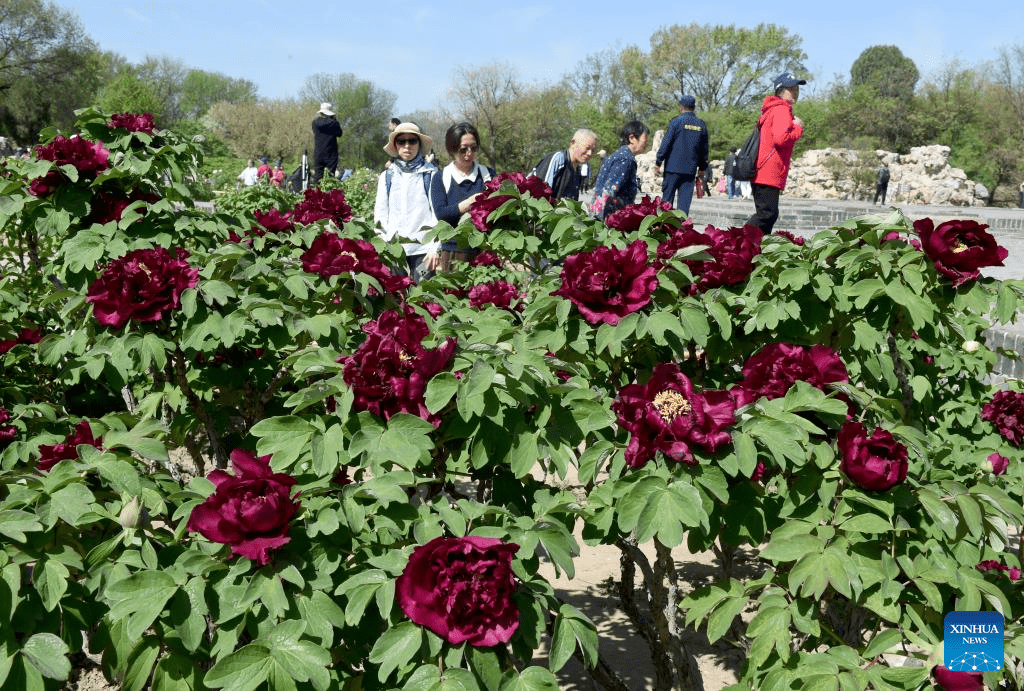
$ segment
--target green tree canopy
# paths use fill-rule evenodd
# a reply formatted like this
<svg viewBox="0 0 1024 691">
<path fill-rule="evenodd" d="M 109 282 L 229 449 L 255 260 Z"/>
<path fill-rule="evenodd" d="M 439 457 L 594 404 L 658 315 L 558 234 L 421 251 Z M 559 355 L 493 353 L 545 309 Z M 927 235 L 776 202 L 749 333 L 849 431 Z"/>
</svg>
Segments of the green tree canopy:
<svg viewBox="0 0 1024 691">
<path fill-rule="evenodd" d="M 912 98 L 920 74 L 913 60 L 903 55 L 902 51 L 895 45 L 876 45 L 865 49 L 851 67 L 851 86 L 855 88 L 861 86 L 871 86 L 881 97 L 892 98 L 907 102 Z"/>
<path fill-rule="evenodd" d="M 719 25 L 701 25 L 693 23 L 662 28 L 652 35 L 650 53 L 645 56 L 643 70 L 634 64 L 627 72 L 627 80 L 637 99 L 648 103 L 652 111 L 674 108 L 673 93 L 680 92 L 694 95 L 701 111 L 722 107 L 744 108 L 761 99 L 770 88 L 772 77 L 784 70 L 794 70 L 807 79 L 811 76 L 804 64 L 808 57 L 801 47 L 802 38 L 779 26 L 763 23 L 751 29 Z M 630 62 L 637 59 L 628 55 Z"/>
<path fill-rule="evenodd" d="M 74 121 L 73 110 L 87 104 L 96 85 L 97 70 L 96 45 L 86 36 L 77 16 L 45 0 L 3 0 L 0 4 L 0 133 L 24 142 L 33 141 L 41 128 L 51 124 L 67 125 Z"/>
<path fill-rule="evenodd" d="M 257 101 L 259 88 L 252 82 L 245 79 L 237 79 L 219 73 L 193 69 L 187 72 L 182 84 L 180 100 L 181 116 L 186 119 L 198 119 L 205 115 L 213 104 L 223 101 L 233 103 Z"/>
</svg>

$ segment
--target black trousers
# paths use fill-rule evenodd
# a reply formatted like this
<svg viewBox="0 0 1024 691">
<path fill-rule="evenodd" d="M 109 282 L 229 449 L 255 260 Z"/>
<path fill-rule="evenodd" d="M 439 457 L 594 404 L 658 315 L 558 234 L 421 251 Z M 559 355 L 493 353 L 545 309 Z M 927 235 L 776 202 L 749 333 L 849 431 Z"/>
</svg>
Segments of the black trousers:
<svg viewBox="0 0 1024 691">
<path fill-rule="evenodd" d="M 782 190 L 771 186 L 752 183 L 751 188 L 755 206 L 755 212 L 747 221 L 747 225 L 754 225 L 760 228 L 764 234 L 770 234 L 779 216 L 779 198 Z"/>
<path fill-rule="evenodd" d="M 878 203 L 879 197 L 881 198 L 881 202 L 884 206 L 887 192 L 887 188 L 888 182 L 884 183 L 880 183 L 877 185 L 873 204 L 874 203 Z"/>
</svg>

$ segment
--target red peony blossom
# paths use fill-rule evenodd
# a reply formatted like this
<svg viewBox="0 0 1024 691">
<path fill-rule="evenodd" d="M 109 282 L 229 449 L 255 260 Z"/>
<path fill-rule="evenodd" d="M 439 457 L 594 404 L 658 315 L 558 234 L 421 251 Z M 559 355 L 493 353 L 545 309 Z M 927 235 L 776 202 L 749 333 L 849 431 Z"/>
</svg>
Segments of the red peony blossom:
<svg viewBox="0 0 1024 691">
<path fill-rule="evenodd" d="M 73 432 L 66 436 L 64 442 L 54 445 L 43 445 L 39 446 L 40 458 L 37 467 L 39 471 L 48 472 L 60 461 L 78 458 L 77 446 L 82 445 L 88 445 L 101 448 L 101 439 L 94 438 L 88 421 L 83 420 L 78 424 Z"/>
<path fill-rule="evenodd" d="M 511 309 L 512 302 L 524 296 L 515 286 L 503 280 L 497 280 L 473 286 L 468 293 L 470 305 L 479 309 L 491 305 L 503 309 Z M 516 308 L 520 310 L 524 307 L 520 302 Z"/>
<path fill-rule="evenodd" d="M 858 422 L 846 422 L 840 430 L 838 437 L 838 447 L 841 457 L 840 470 L 845 474 L 858 486 L 869 491 L 885 491 L 903 482 L 906 478 L 908 469 L 907 449 L 887 431 L 877 427 L 869 438 L 864 425 Z"/>
<path fill-rule="evenodd" d="M 1008 458 L 997 453 L 993 453 L 987 457 L 987 463 L 991 469 L 992 473 L 997 476 L 1005 473 L 1009 464 L 1009 460 Z"/>
<path fill-rule="evenodd" d="M 132 132 L 141 132 L 152 135 L 154 131 L 155 125 L 153 115 L 149 113 L 121 113 L 112 115 L 106 126 L 112 129 L 122 128 Z"/>
<path fill-rule="evenodd" d="M 743 367 L 744 379 L 731 390 L 739 406 L 746 405 L 755 401 L 762 396 L 772 399 L 784 396 L 796 381 L 804 381 L 823 391 L 828 383 L 849 381 L 847 371 L 842 361 L 832 349 L 824 345 L 802 346 L 786 343 L 771 343 L 747 360 Z"/>
<path fill-rule="evenodd" d="M 38 145 L 35 149 L 37 159 L 51 161 L 58 166 L 70 165 L 76 168 L 80 177 L 92 178 L 108 168 L 109 152 L 101 142 L 91 142 L 78 136 L 70 137 L 57 136 L 49 145 Z M 42 177 L 34 179 L 30 184 L 29 192 L 35 196 L 45 196 L 51 193 L 66 179 L 61 171 L 51 171 Z"/>
<path fill-rule="evenodd" d="M 339 226 L 353 218 L 352 209 L 345 199 L 344 192 L 340 189 L 334 189 L 325 192 L 315 188 L 307 188 L 304 193 L 304 198 L 291 213 L 291 217 L 298 223 L 307 225 L 323 219 L 329 219 Z"/>
<path fill-rule="evenodd" d="M 783 237 L 791 242 L 796 245 L 801 246 L 805 245 L 805 237 L 797 236 L 790 232 L 785 230 L 777 230 L 773 232 L 777 236 Z"/>
<path fill-rule="evenodd" d="M 478 229 L 483 232 L 488 232 L 493 228 L 493 224 L 487 220 L 491 213 L 501 207 L 505 202 L 515 198 L 511 195 L 494 195 L 486 197 L 481 197 L 472 203 L 469 210 L 471 220 Z"/>
<path fill-rule="evenodd" d="M 24 327 L 15 338 L 0 340 L 0 355 L 4 354 L 11 350 L 15 345 L 32 345 L 40 342 L 42 338 L 42 333 L 40 329 L 36 328 Z"/>
<path fill-rule="evenodd" d="M 11 419 L 9 412 L 6 408 L 0 406 L 0 450 L 9 445 L 17 435 L 17 429 L 12 425 L 7 424 Z"/>
<path fill-rule="evenodd" d="M 504 172 L 484 183 L 484 193 L 492 193 L 498 191 L 505 181 L 511 181 L 516 187 L 519 193 L 540 199 L 546 199 L 551 200 L 552 190 L 541 178 L 532 175 L 528 176 L 519 172 Z"/>
<path fill-rule="evenodd" d="M 295 225 L 291 218 L 291 213 L 282 214 L 279 209 L 271 209 L 267 211 L 255 211 L 254 216 L 261 227 L 258 229 L 254 227 L 252 231 L 262 235 L 267 232 L 280 233 L 292 233 L 295 229 Z"/>
<path fill-rule="evenodd" d="M 691 382 L 673 362 L 656 365 L 649 381 L 645 385 L 631 384 L 621 390 L 612 405 L 620 426 L 631 434 L 625 456 L 627 464 L 634 468 L 643 466 L 660 450 L 668 459 L 693 465 L 699 463 L 693 454 L 694 448 L 713 453 L 731 443 L 731 435 L 725 428 L 735 423 L 735 403 L 726 391 L 707 391 L 696 393 Z"/>
<path fill-rule="evenodd" d="M 485 182 L 483 192 L 471 206 L 469 211 L 472 222 L 481 232 L 489 232 L 494 225 L 488 222 L 489 215 L 507 201 L 516 197 L 506 194 L 495 194 L 501 187 L 504 182 L 511 181 L 516 187 L 520 195 L 526 195 L 536 198 L 551 200 L 552 190 L 543 180 L 535 176 L 528 176 L 518 172 L 505 172 Z"/>
<path fill-rule="evenodd" d="M 691 268 L 699 279 L 692 292 L 702 292 L 715 287 L 737 284 L 745 281 L 753 270 L 753 260 L 761 251 L 762 233 L 757 227 L 748 225 L 741 228 L 719 229 L 709 225 L 704 233 L 710 240 L 709 254 L 713 257 L 713 261 L 697 262 L 692 263 Z"/>
<path fill-rule="evenodd" d="M 401 313 L 394 310 L 385 311 L 377 320 L 362 325 L 368 337 L 351 356 L 338 360 L 344 363 L 343 378 L 352 389 L 355 397 L 353 405 L 358 410 L 367 410 L 385 419 L 389 419 L 397 413 L 407 413 L 421 417 L 436 426 L 440 424 L 440 417 L 426 409 L 424 396 L 427 383 L 436 374 L 448 366 L 454 354 L 456 339 L 449 337 L 439 347 L 427 349 L 421 343 L 430 334 L 425 319 L 406 304 Z"/>
<path fill-rule="evenodd" d="M 649 303 L 653 292 L 659 286 L 655 267 L 648 262 L 647 245 L 643 240 L 637 240 L 623 250 L 605 246 L 587 252 L 571 255 L 565 259 L 561 275 L 561 287 L 551 294 L 566 298 L 573 302 L 587 321 L 594 325 L 604 323 L 615 325 L 625 316 L 641 309 Z"/>
<path fill-rule="evenodd" d="M 1015 446 L 1020 447 L 1024 441 L 1024 393 L 1014 391 L 1002 390 L 994 395 L 991 401 L 983 406 L 981 418 L 992 423 L 1003 437 Z"/>
<path fill-rule="evenodd" d="M 900 243 L 908 244 L 915 249 L 920 251 L 922 249 L 920 241 L 916 238 L 904 238 L 902 234 L 898 231 L 891 231 L 881 238 L 883 242 L 902 242 Z"/>
<path fill-rule="evenodd" d="M 188 530 L 199 533 L 211 541 L 228 545 L 233 553 L 246 557 L 261 566 L 269 563 L 271 550 L 281 547 L 290 541 L 288 534 L 291 520 L 301 506 L 296 497 L 290 497 L 290 489 L 297 481 L 287 474 L 271 472 L 269 455 L 258 457 L 251 451 L 237 449 L 230 454 L 234 476 L 218 469 L 211 472 L 207 477 L 217 488 L 203 503 L 193 508 L 187 524 Z"/>
<path fill-rule="evenodd" d="M 492 266 L 500 268 L 502 267 L 503 263 L 499 256 L 492 251 L 484 250 L 479 253 L 470 260 L 469 265 L 475 267 L 479 267 Z"/>
<path fill-rule="evenodd" d="M 154 202 L 158 200 L 158 196 L 134 190 L 129 194 L 108 192 L 100 190 L 94 195 L 90 203 L 91 208 L 89 216 L 83 222 L 101 225 L 112 221 L 117 222 L 121 220 L 124 210 L 131 204 L 137 201 Z"/>
<path fill-rule="evenodd" d="M 632 232 L 638 230 L 642 222 L 646 217 L 659 214 L 664 211 L 670 211 L 672 207 L 671 203 L 663 200 L 659 197 L 652 199 L 646 194 L 639 203 L 628 205 L 608 215 L 605 219 L 605 224 L 610 228 L 618 229 L 623 232 Z"/>
<path fill-rule="evenodd" d="M 185 260 L 189 253 L 181 249 L 176 250 L 176 259 L 165 247 L 135 250 L 111 262 L 90 286 L 87 295 L 87 301 L 93 304 L 95 317 L 101 325 L 121 328 L 131 320 L 138 322 L 160 322 L 169 312 L 179 308 L 181 294 L 185 289 L 195 287 L 198 282 L 198 269 L 191 267 Z"/>
<path fill-rule="evenodd" d="M 913 227 L 921 239 L 922 249 L 927 257 L 933 262 L 937 270 L 951 279 L 955 287 L 980 277 L 980 268 L 988 266 L 1004 266 L 1003 261 L 1008 257 L 1008 249 L 998 245 L 994 237 L 985 230 L 988 226 L 972 220 L 958 220 L 948 221 L 935 227 L 931 219 L 926 218 L 914 222 Z"/>
<path fill-rule="evenodd" d="M 932 673 L 939 688 L 943 691 L 985 691 L 982 672 L 953 671 L 941 665 L 933 667 Z"/>
<path fill-rule="evenodd" d="M 439 537 L 415 548 L 403 572 L 396 581 L 396 596 L 401 609 L 413 622 L 428 629 L 454 645 L 465 643 L 478 647 L 490 647 L 508 642 L 519 626 L 519 612 L 513 599 L 516 583 L 512 568 L 513 555 L 518 551 L 519 545 L 494 538 L 467 536 L 461 538 Z"/>
<path fill-rule="evenodd" d="M 309 248 L 300 256 L 304 271 L 318 274 L 324 279 L 345 273 L 364 273 L 378 280 L 386 292 L 392 293 L 397 292 L 411 285 L 411 279 L 406 276 L 396 276 L 385 266 L 373 245 L 367 241 L 340 237 L 334 231 L 323 231 L 311 244 Z"/>
</svg>

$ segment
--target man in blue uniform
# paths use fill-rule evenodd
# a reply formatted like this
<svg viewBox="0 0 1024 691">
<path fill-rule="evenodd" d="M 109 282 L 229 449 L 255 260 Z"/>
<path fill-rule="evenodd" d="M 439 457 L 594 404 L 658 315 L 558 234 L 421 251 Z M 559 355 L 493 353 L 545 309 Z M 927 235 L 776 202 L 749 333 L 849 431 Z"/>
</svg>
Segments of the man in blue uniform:
<svg viewBox="0 0 1024 691">
<path fill-rule="evenodd" d="M 706 170 L 708 163 L 709 143 L 707 125 L 694 114 L 696 99 L 691 95 L 682 95 L 679 100 L 679 108 L 680 114 L 671 121 L 656 156 L 655 175 L 662 175 L 662 163 L 664 167 L 662 190 L 662 199 L 672 203 L 674 207 L 688 214 L 692 198 L 697 170 Z"/>
</svg>

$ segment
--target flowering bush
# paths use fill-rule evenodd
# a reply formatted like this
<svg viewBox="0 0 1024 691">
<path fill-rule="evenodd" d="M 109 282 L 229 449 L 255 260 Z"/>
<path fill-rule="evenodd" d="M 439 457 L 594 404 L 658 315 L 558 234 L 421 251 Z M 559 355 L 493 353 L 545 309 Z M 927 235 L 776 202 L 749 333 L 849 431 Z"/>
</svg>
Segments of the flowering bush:
<svg viewBox="0 0 1024 691">
<path fill-rule="evenodd" d="M 582 541 L 616 550 L 615 599 L 648 651 L 653 673 L 639 684 L 661 690 L 703 687 L 692 640 L 743 653 L 731 668 L 739 689 L 828 688 L 913 690 L 952 682 L 937 664 L 948 609 L 1000 609 L 1007 619 L 1007 667 L 973 684 L 1020 686 L 1022 581 L 1013 535 L 1024 522 L 1017 383 L 998 394 L 986 330 L 1015 318 L 1024 300 L 1022 283 L 984 278 L 983 267 L 1003 261 L 977 228 L 957 222 L 922 225 L 920 250 L 907 219 L 855 218 L 801 243 L 744 229 L 703 229 L 653 200 L 625 209 L 618 228 L 590 218 L 576 200 L 552 202 L 540 182 L 517 173 L 497 177 L 472 221 L 432 232 L 481 253 L 416 286 L 394 270 L 405 261 L 400 244 L 383 242 L 347 195 L 330 188 L 302 198 L 269 188 L 221 198 L 214 213 L 195 209 L 185 184 L 203 153 L 171 130 L 131 131 L 131 121 L 87 108 L 69 137 L 44 134 L 43 159 L 10 161 L 0 184 L 0 266 L 0 358 L 0 687 L 56 688 L 95 655 L 104 676 L 123 688 L 553 689 L 571 657 L 604 689 L 631 688 L 610 663 L 596 624 L 550 583 L 550 572 L 574 576 Z M 696 582 L 685 561 L 694 553 L 710 555 Z M 50 194 L 33 194 L 33 181 L 53 175 Z"/>
</svg>

